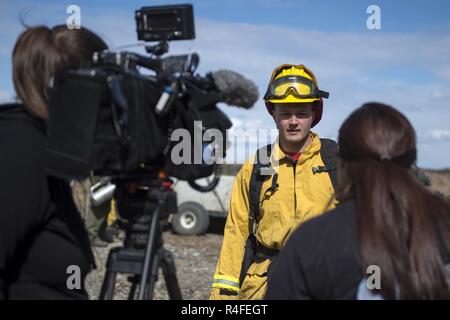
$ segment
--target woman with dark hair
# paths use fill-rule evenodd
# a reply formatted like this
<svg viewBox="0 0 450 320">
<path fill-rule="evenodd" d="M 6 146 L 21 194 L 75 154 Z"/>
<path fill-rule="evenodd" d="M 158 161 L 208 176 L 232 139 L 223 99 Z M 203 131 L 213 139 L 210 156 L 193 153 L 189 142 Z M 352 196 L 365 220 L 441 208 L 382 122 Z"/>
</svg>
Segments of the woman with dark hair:
<svg viewBox="0 0 450 320">
<path fill-rule="evenodd" d="M 46 121 L 48 117 L 47 104 L 47 87 L 52 76 L 69 68 L 76 68 L 89 63 L 94 52 L 106 49 L 106 44 L 96 35 L 87 29 L 69 30 L 64 26 L 57 26 L 51 29 L 41 26 L 28 28 L 20 35 L 15 45 L 13 53 L 13 81 L 17 95 L 22 103 L 0 106 L 0 299 L 88 299 L 84 286 L 84 279 L 94 262 L 88 237 L 79 213 L 74 204 L 68 182 L 46 175 L 45 167 Z"/>
<path fill-rule="evenodd" d="M 356 299 L 359 287 L 385 299 L 450 299 L 447 269 L 450 262 L 450 206 L 444 199 L 430 192 L 417 178 L 412 169 L 416 159 L 416 136 L 413 128 L 405 116 L 392 107 L 377 103 L 368 103 L 355 111 L 345 120 L 339 132 L 339 184 L 338 197 L 342 204 L 331 212 L 306 223 L 296 230 L 279 256 L 269 275 L 266 299 Z"/>
</svg>

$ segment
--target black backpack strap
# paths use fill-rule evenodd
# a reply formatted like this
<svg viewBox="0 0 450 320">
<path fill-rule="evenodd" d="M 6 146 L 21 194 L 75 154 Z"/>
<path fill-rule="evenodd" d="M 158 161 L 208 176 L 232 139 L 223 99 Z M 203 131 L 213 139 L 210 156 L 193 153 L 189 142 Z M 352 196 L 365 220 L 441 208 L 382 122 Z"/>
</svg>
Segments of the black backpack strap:
<svg viewBox="0 0 450 320">
<path fill-rule="evenodd" d="M 314 174 L 323 172 L 327 172 L 329 174 L 334 190 L 337 190 L 337 166 L 338 146 L 336 142 L 330 139 L 320 138 L 321 144 L 320 154 L 325 166 L 326 167 L 313 167 L 313 172 Z"/>
<path fill-rule="evenodd" d="M 271 145 L 270 144 L 259 149 L 256 154 L 256 158 L 253 166 L 249 184 L 249 235 L 246 241 L 245 250 L 240 273 L 239 282 L 241 286 L 248 270 L 255 258 L 257 247 L 257 240 L 255 235 L 256 227 L 260 211 L 260 196 L 263 183 L 267 175 L 261 174 L 262 170 L 270 168 Z"/>
<path fill-rule="evenodd" d="M 267 175 L 262 174 L 262 170 L 269 169 L 270 167 L 271 146 L 270 144 L 259 149 L 256 154 L 256 159 L 254 164 L 252 170 L 249 186 L 249 223 L 250 233 L 253 233 L 254 229 L 254 225 L 257 221 L 259 216 L 260 208 L 260 196 L 263 183 Z"/>
</svg>

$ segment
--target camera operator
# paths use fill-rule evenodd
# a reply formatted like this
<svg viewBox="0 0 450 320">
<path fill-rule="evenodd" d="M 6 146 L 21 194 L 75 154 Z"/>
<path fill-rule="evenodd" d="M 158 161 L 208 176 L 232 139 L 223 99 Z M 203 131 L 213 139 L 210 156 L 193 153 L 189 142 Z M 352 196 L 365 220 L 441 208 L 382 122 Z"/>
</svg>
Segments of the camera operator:
<svg viewBox="0 0 450 320">
<path fill-rule="evenodd" d="M 89 240 L 80 215 L 74 204 L 69 184 L 46 173 L 45 151 L 46 139 L 46 125 L 48 120 L 47 97 L 47 87 L 52 76 L 69 68 L 77 68 L 88 63 L 91 59 L 93 53 L 107 48 L 106 44 L 94 33 L 84 28 L 77 30 L 69 30 L 64 26 L 57 26 L 51 29 L 44 26 L 29 27 L 18 38 L 13 51 L 13 78 L 16 94 L 23 104 L 12 104 L 0 106 L 0 265 L 0 299 L 88 299 L 84 286 L 84 279 L 94 262 Z M 75 270 L 79 270 L 79 282 L 70 287 L 68 279 L 72 275 L 70 266 L 75 266 Z"/>
</svg>

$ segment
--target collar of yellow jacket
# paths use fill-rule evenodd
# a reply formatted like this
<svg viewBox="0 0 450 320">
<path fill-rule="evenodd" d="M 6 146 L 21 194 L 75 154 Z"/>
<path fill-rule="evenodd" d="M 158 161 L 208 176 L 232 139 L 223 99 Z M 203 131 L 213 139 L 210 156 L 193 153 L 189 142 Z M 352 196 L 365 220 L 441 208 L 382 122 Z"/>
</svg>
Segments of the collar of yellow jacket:
<svg viewBox="0 0 450 320">
<path fill-rule="evenodd" d="M 318 134 L 313 132 L 310 132 L 310 136 L 312 140 L 312 141 L 309 146 L 302 151 L 300 157 L 298 161 L 298 163 L 302 163 L 311 158 L 320 152 L 321 142 Z M 273 153 L 272 154 L 272 160 L 279 161 L 283 160 L 283 159 L 287 158 L 287 155 L 283 152 L 278 143 L 279 142 L 274 142 L 272 146 Z"/>
</svg>

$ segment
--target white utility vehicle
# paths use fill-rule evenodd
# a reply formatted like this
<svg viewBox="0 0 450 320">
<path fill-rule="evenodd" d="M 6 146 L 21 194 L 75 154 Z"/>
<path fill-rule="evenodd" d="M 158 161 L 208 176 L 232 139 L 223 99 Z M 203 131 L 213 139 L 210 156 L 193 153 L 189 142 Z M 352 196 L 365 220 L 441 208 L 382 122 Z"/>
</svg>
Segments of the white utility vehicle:
<svg viewBox="0 0 450 320">
<path fill-rule="evenodd" d="M 170 216 L 169 221 L 174 232 L 183 235 L 196 235 L 205 233 L 209 227 L 210 217 L 226 217 L 228 213 L 230 199 L 234 176 L 221 176 L 217 187 L 212 191 L 204 193 L 191 188 L 187 182 L 178 180 L 174 184 L 174 189 L 177 193 L 177 197 L 178 213 Z M 200 179 L 195 182 L 206 184 L 206 180 Z"/>
</svg>

